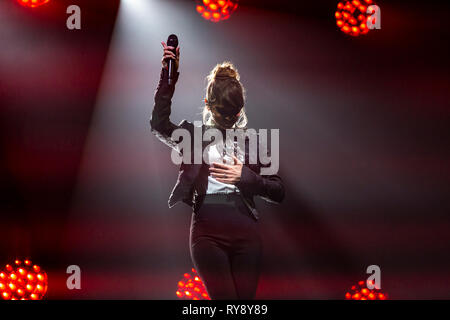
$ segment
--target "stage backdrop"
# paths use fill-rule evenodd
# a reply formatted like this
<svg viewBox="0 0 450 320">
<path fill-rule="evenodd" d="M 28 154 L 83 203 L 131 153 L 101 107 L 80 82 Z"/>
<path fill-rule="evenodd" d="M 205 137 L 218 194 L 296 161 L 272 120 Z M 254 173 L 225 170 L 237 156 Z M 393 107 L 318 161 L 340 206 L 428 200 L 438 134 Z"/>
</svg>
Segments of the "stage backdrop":
<svg viewBox="0 0 450 320">
<path fill-rule="evenodd" d="M 189 253 L 190 208 L 182 203 L 169 210 L 166 202 L 177 177 L 178 167 L 170 162 L 170 150 L 150 133 L 149 120 L 161 68 L 162 42 L 172 33 L 178 34 L 181 49 L 180 74 L 172 104 L 172 122 L 200 120 L 207 75 L 216 64 L 229 59 L 237 66 L 247 93 L 246 106 L 250 127 L 280 129 L 280 172 L 286 187 L 286 200 L 279 206 L 257 200 L 264 249 L 263 268 L 256 298 L 269 299 L 341 299 L 354 283 L 367 278 L 366 268 L 373 264 L 381 267 L 382 289 L 393 299 L 450 298 L 450 221 L 449 116 L 448 39 L 446 8 L 421 1 L 380 2 L 383 28 L 357 38 L 347 36 L 335 27 L 335 0 L 300 4 L 296 1 L 242 1 L 229 20 L 219 23 L 206 22 L 195 10 L 195 1 L 54 1 L 33 10 L 5 0 L 0 2 L 0 66 L 1 220 L 0 261 L 2 265 L 26 255 L 44 267 L 50 276 L 48 298 L 85 298 L 174 299 L 177 282 L 192 266 Z M 82 30 L 66 29 L 66 7 L 77 3 L 82 11 Z M 82 290 L 66 289 L 67 265 L 79 265 L 82 271 Z"/>
</svg>

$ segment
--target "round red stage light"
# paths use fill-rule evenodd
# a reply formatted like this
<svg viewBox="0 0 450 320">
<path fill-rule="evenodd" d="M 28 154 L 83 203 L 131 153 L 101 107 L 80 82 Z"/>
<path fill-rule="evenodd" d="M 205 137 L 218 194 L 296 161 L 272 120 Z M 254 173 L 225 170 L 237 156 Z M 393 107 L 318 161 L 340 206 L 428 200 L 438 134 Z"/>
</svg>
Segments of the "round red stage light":
<svg viewBox="0 0 450 320">
<path fill-rule="evenodd" d="M 336 24 L 340 29 L 343 32 L 352 36 L 357 36 L 369 33 L 369 30 L 367 27 L 367 20 L 369 16 L 366 12 L 367 6 L 375 4 L 372 0 L 365 0 L 361 1 L 356 0 L 352 1 L 343 1 L 338 3 L 337 7 L 337 11 L 335 12 Z"/>
<path fill-rule="evenodd" d="M 51 0 L 16 0 L 22 5 L 28 7 L 34 8 L 45 4 L 49 2 Z"/>
<path fill-rule="evenodd" d="M 345 297 L 346 300 L 386 300 L 388 296 L 380 291 L 382 290 L 378 289 L 374 288 L 375 289 L 370 289 L 366 286 L 366 282 L 364 281 L 359 281 L 357 284 L 352 286 L 350 292 L 346 292 Z M 373 281 L 370 282 L 373 286 L 376 283 Z"/>
<path fill-rule="evenodd" d="M 32 262 L 28 259 L 24 261 L 15 260 L 13 266 L 7 264 L 5 270 L 0 272 L 0 292 L 3 299 L 8 300 L 42 300 L 46 293 L 48 288 L 48 278 L 46 273 L 37 265 L 32 266 Z"/>
<path fill-rule="evenodd" d="M 192 267 L 192 275 L 189 273 L 185 273 L 182 280 L 178 281 L 178 290 L 175 292 L 178 298 L 186 300 L 211 300 L 201 279 L 196 272 L 196 270 Z"/>
<path fill-rule="evenodd" d="M 196 0 L 196 11 L 206 20 L 213 22 L 217 22 L 228 19 L 231 15 L 237 8 L 238 4 L 238 0 Z"/>
</svg>

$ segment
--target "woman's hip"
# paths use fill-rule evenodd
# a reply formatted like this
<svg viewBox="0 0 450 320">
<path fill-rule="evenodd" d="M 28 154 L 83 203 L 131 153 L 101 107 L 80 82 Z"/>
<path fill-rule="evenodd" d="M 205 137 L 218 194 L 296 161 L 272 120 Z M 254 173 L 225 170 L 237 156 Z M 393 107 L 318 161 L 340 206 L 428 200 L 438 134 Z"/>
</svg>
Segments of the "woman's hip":
<svg viewBox="0 0 450 320">
<path fill-rule="evenodd" d="M 229 195 L 206 195 L 201 206 L 197 212 L 192 212 L 191 225 L 191 236 L 195 238 L 200 237 L 209 237 L 219 239 L 225 239 L 229 241 L 259 241 L 258 223 L 253 218 L 241 198 L 240 194 L 233 194 Z"/>
</svg>

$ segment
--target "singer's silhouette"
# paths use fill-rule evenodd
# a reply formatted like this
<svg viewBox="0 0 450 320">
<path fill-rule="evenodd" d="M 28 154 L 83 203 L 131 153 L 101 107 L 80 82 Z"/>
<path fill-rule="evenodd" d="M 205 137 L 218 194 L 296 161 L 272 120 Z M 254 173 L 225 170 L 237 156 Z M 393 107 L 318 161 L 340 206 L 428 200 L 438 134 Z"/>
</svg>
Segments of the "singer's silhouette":
<svg viewBox="0 0 450 320">
<path fill-rule="evenodd" d="M 220 143 L 225 146 L 227 141 L 218 141 L 215 145 L 209 141 L 202 145 L 209 158 L 209 164 L 181 163 L 177 182 L 169 198 L 169 208 L 180 201 L 187 203 L 192 209 L 190 240 L 191 255 L 194 265 L 203 281 L 211 299 L 251 299 L 255 297 L 260 270 L 261 250 L 261 240 L 258 228 L 259 213 L 255 208 L 254 196 L 259 196 L 270 202 L 279 203 L 284 199 L 284 185 L 279 175 L 260 175 L 262 163 L 251 164 L 249 160 L 248 142 L 243 150 L 237 145 L 223 153 L 218 152 Z M 215 128 L 221 131 L 226 140 L 225 130 L 232 128 L 246 129 L 247 121 L 244 105 L 245 91 L 240 81 L 239 73 L 231 62 L 225 62 L 215 66 L 209 75 L 203 114 L 202 130 Z M 186 128 L 194 136 L 194 124 L 184 119 L 177 125 L 170 121 L 171 101 L 179 75 L 178 71 L 180 50 L 161 42 L 164 51 L 159 83 L 154 96 L 155 102 L 150 123 L 152 131 L 158 138 L 173 148 L 179 141 L 172 138 L 173 131 L 178 128 Z M 168 59 L 175 60 L 175 70 L 172 85 L 168 84 Z"/>
</svg>

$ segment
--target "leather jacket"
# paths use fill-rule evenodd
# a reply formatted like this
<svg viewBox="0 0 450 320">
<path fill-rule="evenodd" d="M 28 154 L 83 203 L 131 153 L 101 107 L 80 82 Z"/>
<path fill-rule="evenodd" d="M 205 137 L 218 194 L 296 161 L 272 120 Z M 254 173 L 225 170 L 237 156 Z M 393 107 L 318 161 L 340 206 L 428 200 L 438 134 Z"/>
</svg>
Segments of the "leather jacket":
<svg viewBox="0 0 450 320">
<path fill-rule="evenodd" d="M 285 192 L 283 183 L 281 179 L 278 175 L 260 175 L 260 170 L 263 166 L 258 160 L 256 164 L 250 164 L 248 160 L 248 143 L 246 143 L 245 160 L 242 170 L 240 181 L 236 183 L 244 202 L 251 213 L 255 220 L 258 220 L 259 214 L 255 207 L 254 196 L 259 196 L 268 202 L 279 203 L 283 200 Z M 162 68 L 158 85 L 154 95 L 154 104 L 150 122 L 151 130 L 154 135 L 164 143 L 172 148 L 176 148 L 177 144 L 182 140 L 173 140 L 172 135 L 173 131 L 178 128 L 183 128 L 189 131 L 191 137 L 194 137 L 195 124 L 184 119 L 177 125 L 170 121 L 171 107 L 171 102 L 179 75 L 178 71 L 174 73 L 173 84 L 168 85 L 168 69 Z M 193 160 L 191 163 L 181 163 L 179 170 L 178 178 L 169 198 L 168 203 L 169 209 L 177 203 L 181 201 L 191 206 L 194 212 L 197 212 L 201 205 L 202 197 L 206 192 L 207 187 L 209 170 L 208 169 L 209 165 L 205 163 L 199 164 L 194 164 Z M 202 142 L 202 150 L 210 141 Z M 202 133 L 209 127 L 201 125 Z"/>
</svg>

